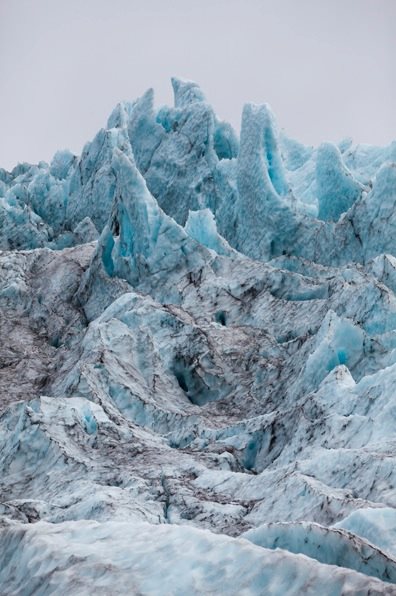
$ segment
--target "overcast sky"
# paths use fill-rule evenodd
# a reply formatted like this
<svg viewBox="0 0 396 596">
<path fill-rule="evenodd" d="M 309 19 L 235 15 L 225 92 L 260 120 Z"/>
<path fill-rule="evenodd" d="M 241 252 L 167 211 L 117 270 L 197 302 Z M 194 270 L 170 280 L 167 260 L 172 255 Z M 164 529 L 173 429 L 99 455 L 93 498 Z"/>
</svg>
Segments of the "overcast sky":
<svg viewBox="0 0 396 596">
<path fill-rule="evenodd" d="M 105 122 L 114 105 L 120 100 L 137 98 L 149 87 L 155 88 L 157 106 L 173 101 L 169 78 L 173 75 L 198 81 L 220 118 L 229 120 L 238 130 L 243 103 L 249 101 L 270 103 L 280 125 L 289 135 L 309 144 L 351 136 L 358 142 L 385 144 L 396 138 L 396 0 L 27 0 L 0 0 L 0 166 L 11 168 L 19 161 L 50 160 L 57 148 L 68 148 L 77 153 Z"/>
</svg>

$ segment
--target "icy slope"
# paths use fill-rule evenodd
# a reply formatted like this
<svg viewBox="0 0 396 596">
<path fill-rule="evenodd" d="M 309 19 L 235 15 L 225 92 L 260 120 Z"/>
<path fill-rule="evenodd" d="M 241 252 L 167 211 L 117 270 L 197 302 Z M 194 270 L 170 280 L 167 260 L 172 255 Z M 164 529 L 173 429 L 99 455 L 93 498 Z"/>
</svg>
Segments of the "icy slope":
<svg viewBox="0 0 396 596">
<path fill-rule="evenodd" d="M 395 526 L 396 512 L 396 234 L 396 144 L 382 149 L 342 144 L 307 148 L 280 133 L 268 105 L 244 107 L 240 139 L 229 124 L 219 121 L 197 85 L 174 79 L 175 107 L 154 108 L 152 90 L 133 103 L 120 104 L 80 157 L 60 150 L 50 164 L 20 164 L 11 172 L 0 170 L 0 591 L 6 594 L 187 594 L 396 594 Z"/>
<path fill-rule="evenodd" d="M 266 524 L 255 529 L 250 530 L 243 536 L 257 545 L 272 549 L 285 548 L 291 552 L 304 554 L 323 563 L 345 567 L 376 577 L 385 581 L 396 583 L 396 560 L 357 536 L 338 529 L 326 528 L 318 524 L 306 522 L 284 523 Z"/>
<path fill-rule="evenodd" d="M 85 521 L 57 524 L 37 523 L 33 525 L 11 525 L 3 529 L 0 545 L 15 554 L 1 563 L 0 580 L 7 593 L 33 593 L 39 595 L 59 592 L 59 586 L 68 593 L 81 596 L 92 592 L 95 584 L 95 594 L 193 594 L 282 594 L 286 596 L 297 593 L 313 596 L 319 593 L 338 594 L 390 594 L 394 593 L 392 586 L 347 569 L 322 565 L 309 558 L 296 555 L 281 550 L 276 552 L 254 546 L 242 539 L 235 539 L 184 526 L 155 526 L 141 523 L 131 524 L 116 522 L 101 523 Z M 35 578 L 28 577 L 33 569 Z M 9 572 L 17 568 L 19 573 Z"/>
</svg>

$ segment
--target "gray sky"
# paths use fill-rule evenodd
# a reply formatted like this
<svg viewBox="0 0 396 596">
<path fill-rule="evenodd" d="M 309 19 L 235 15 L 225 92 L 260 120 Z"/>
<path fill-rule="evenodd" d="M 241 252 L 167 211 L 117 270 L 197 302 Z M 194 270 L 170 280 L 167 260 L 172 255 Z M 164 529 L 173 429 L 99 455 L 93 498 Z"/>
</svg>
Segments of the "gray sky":
<svg viewBox="0 0 396 596">
<path fill-rule="evenodd" d="M 50 160 L 56 149 L 66 147 L 77 153 L 105 122 L 114 105 L 120 100 L 137 98 L 149 87 L 155 87 L 157 105 L 172 102 L 170 77 L 174 75 L 198 81 L 220 118 L 229 120 L 239 131 L 241 108 L 246 101 L 270 103 L 281 127 L 290 135 L 308 144 L 316 144 L 324 140 L 336 141 L 351 135 L 356 142 L 384 144 L 396 138 L 396 0 L 0 0 L 0 166 L 10 168 L 20 161 Z"/>
</svg>

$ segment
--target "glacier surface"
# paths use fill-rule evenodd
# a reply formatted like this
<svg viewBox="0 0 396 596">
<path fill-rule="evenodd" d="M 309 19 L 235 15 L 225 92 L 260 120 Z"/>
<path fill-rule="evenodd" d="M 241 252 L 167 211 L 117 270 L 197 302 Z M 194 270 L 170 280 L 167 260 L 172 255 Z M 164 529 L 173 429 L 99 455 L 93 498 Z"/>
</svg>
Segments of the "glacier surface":
<svg viewBox="0 0 396 596">
<path fill-rule="evenodd" d="M 10 172 L 0 169 L 0 591 L 1 595 L 92 594 L 204 594 L 287 595 L 396 594 L 396 142 L 382 148 L 344 142 L 308 147 L 284 135 L 268 105 L 245 105 L 240 134 L 217 117 L 197 84 L 173 78 L 174 106 L 156 109 L 152 89 L 135 101 L 118 104 L 104 126 L 77 157 L 67 150 L 58 151 L 50 163 L 19 164 Z"/>
</svg>

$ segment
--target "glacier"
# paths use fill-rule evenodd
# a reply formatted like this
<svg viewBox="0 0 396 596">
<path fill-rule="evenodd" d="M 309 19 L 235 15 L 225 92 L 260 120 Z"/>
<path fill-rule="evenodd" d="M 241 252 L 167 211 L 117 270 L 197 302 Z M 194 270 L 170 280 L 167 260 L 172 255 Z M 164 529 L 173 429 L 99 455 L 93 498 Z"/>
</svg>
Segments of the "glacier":
<svg viewBox="0 0 396 596">
<path fill-rule="evenodd" d="M 293 595 L 396 594 L 396 151 L 396 141 L 385 147 L 354 145 L 350 139 L 308 147 L 283 133 L 269 105 L 247 104 L 243 110 L 240 134 L 215 114 L 197 83 L 173 78 L 174 106 L 155 107 L 153 89 L 135 101 L 117 104 L 106 124 L 77 156 L 65 149 L 57 152 L 50 163 L 19 164 L 10 172 L 0 168 L 0 593 L 5 595 L 94 594 L 200 594 Z"/>
</svg>

